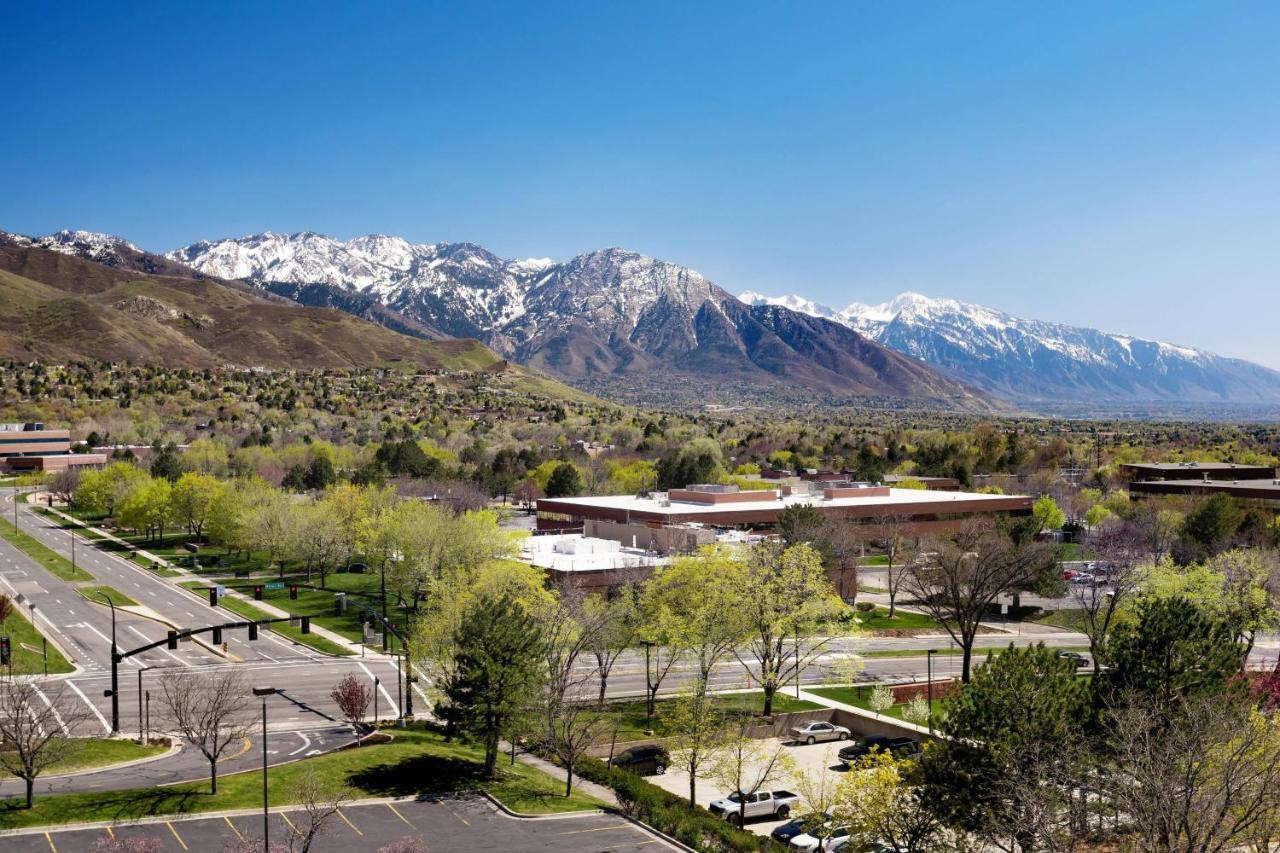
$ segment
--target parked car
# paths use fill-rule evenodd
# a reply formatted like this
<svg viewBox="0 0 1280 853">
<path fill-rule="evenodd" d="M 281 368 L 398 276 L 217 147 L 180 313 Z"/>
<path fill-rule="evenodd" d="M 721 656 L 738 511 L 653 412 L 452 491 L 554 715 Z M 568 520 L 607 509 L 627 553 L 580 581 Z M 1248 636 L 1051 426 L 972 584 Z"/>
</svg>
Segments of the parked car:
<svg viewBox="0 0 1280 853">
<path fill-rule="evenodd" d="M 669 763 L 669 754 L 663 747 L 654 745 L 643 745 L 629 748 L 615 755 L 609 762 L 610 766 L 629 771 L 641 775 L 663 775 Z"/>
<path fill-rule="evenodd" d="M 898 759 L 921 753 L 921 746 L 918 740 L 908 737 L 891 738 L 884 735 L 873 734 L 862 737 L 853 743 L 841 749 L 838 754 L 839 759 L 847 766 L 851 766 L 876 750 L 888 752 Z"/>
<path fill-rule="evenodd" d="M 793 838 L 790 843 L 790 849 L 802 853 L 813 853 L 834 851 L 847 842 L 851 834 L 851 829 L 847 827 L 833 827 L 829 824 L 818 830 L 817 834 L 805 833 Z"/>
<path fill-rule="evenodd" d="M 1094 575 L 1086 572 L 1081 572 L 1076 574 L 1068 580 L 1068 583 L 1078 585 L 1090 585 L 1101 582 Z"/>
<path fill-rule="evenodd" d="M 827 722 L 813 721 L 790 730 L 790 734 L 795 741 L 812 745 L 819 741 L 846 740 L 852 735 L 848 728 Z"/>
<path fill-rule="evenodd" d="M 843 842 L 832 849 L 832 853 L 894 853 L 893 849 L 879 842 L 871 842 L 867 844 L 860 845 L 855 841 L 850 839 Z"/>
<path fill-rule="evenodd" d="M 739 824 L 744 812 L 746 820 L 765 818 L 788 819 L 791 811 L 799 802 L 799 795 L 783 790 L 777 791 L 763 791 L 745 795 L 737 792 L 712 802 L 708 808 L 711 813 L 735 825 Z M 746 801 L 743 807 L 744 796 Z"/>
<path fill-rule="evenodd" d="M 810 814 L 800 818 L 793 819 L 777 827 L 770 834 L 770 838 L 786 846 L 794 838 L 830 820 L 830 816 L 824 813 L 819 814 Z"/>
<path fill-rule="evenodd" d="M 1058 657 L 1072 661 L 1077 669 L 1086 667 L 1089 663 L 1088 658 L 1080 653 L 1068 650 L 1060 650 L 1056 653 Z"/>
</svg>

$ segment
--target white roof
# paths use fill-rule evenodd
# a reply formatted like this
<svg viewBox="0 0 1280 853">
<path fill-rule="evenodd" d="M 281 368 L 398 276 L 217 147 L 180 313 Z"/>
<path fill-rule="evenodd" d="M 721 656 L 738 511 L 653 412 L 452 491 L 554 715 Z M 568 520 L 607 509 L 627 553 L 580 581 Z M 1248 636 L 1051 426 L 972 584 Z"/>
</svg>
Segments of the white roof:
<svg viewBox="0 0 1280 853">
<path fill-rule="evenodd" d="M 652 498 L 642 498 L 631 495 L 557 498 L 552 500 L 560 504 L 639 511 L 670 516 L 684 516 L 701 513 L 714 514 L 779 510 L 794 506 L 807 504 L 819 509 L 827 507 L 862 507 L 929 504 L 937 506 L 937 511 L 944 511 L 941 506 L 955 501 L 1001 501 L 1025 496 L 891 488 L 888 495 L 871 495 L 840 497 L 829 499 L 811 495 L 792 495 L 780 498 L 775 490 L 772 498 L 753 501 L 706 504 L 680 501 L 660 502 Z"/>
</svg>

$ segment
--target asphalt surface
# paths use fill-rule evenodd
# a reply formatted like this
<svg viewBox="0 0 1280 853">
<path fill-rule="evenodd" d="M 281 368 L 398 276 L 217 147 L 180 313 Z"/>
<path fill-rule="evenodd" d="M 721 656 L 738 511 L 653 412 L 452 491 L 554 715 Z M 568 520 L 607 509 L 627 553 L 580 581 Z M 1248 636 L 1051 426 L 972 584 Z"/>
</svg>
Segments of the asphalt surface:
<svg viewBox="0 0 1280 853">
<path fill-rule="evenodd" d="M 431 853 L 468 853 L 472 851 L 578 851 L 596 853 L 681 849 L 616 815 L 594 813 L 561 817 L 527 819 L 510 817 L 496 810 L 486 799 L 470 798 L 419 800 L 343 805 L 311 848 L 314 853 L 347 853 L 373 850 L 406 837 L 422 839 Z M 162 850 L 177 853 L 213 853 L 243 839 L 262 839 L 262 814 L 181 819 L 135 824 L 118 824 L 108 828 L 54 829 L 0 836 L 0 848 L 7 853 L 88 853 L 101 838 L 142 836 L 156 840 Z M 296 810 L 275 810 L 268 819 L 271 843 L 283 842 L 292 826 L 302 826 L 303 816 Z"/>
</svg>

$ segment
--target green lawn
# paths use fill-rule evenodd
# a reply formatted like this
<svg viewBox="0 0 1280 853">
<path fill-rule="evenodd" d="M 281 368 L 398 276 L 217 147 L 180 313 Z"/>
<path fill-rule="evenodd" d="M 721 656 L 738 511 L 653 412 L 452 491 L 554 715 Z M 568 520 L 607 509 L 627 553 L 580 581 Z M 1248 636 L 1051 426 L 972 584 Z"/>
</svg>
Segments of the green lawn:
<svg viewBox="0 0 1280 853">
<path fill-rule="evenodd" d="M 25 613 L 19 612 L 23 609 L 14 604 L 13 610 L 0 629 L 0 633 L 10 637 L 13 660 L 13 671 L 17 673 L 38 673 L 43 671 L 42 635 L 28 620 Z M 51 674 L 73 672 L 73 667 L 57 649 L 50 643 L 47 647 L 48 657 L 48 670 Z"/>
<path fill-rule="evenodd" d="M 897 629 L 904 630 L 933 630 L 940 631 L 944 630 L 941 624 L 924 614 L 896 609 L 893 619 L 888 618 L 888 609 L 884 607 L 878 607 L 872 612 L 858 612 L 859 627 L 864 630 L 873 632 Z"/>
<path fill-rule="evenodd" d="M 869 704 L 872 688 L 868 686 L 848 687 L 830 687 L 810 688 L 807 692 L 838 702 L 871 711 Z M 948 700 L 935 694 L 934 703 L 934 714 L 935 726 L 945 715 L 945 710 Z M 903 720 L 902 711 L 907 705 L 899 704 L 879 713 L 885 716 Z M 935 690 L 941 690 L 940 686 L 935 686 Z"/>
<path fill-rule="evenodd" d="M 1037 623 L 1077 631 L 1083 631 L 1083 625 L 1082 616 L 1085 611 L 1078 609 L 1066 609 L 1055 611 L 1048 611 L 1030 621 Z"/>
<path fill-rule="evenodd" d="M 611 734 L 616 730 L 619 742 L 642 737 L 647 727 L 646 704 L 643 699 L 609 703 L 603 713 L 611 721 L 605 724 L 605 730 Z M 763 693 L 758 691 L 717 695 L 716 700 L 717 707 L 725 714 L 731 716 L 760 715 L 763 705 Z M 774 714 L 817 709 L 822 706 L 809 701 L 798 699 L 779 690 L 774 697 L 773 710 Z M 664 698 L 656 701 L 652 727 L 658 737 L 667 733 L 664 717 L 669 716 L 674 706 L 674 699 Z"/>
<path fill-rule="evenodd" d="M 142 746 L 132 740 L 104 738 L 78 738 L 73 741 L 74 747 L 64 758 L 47 769 L 44 775 L 56 775 L 112 765 L 162 754 L 167 751 L 167 747 L 159 745 Z M 8 778 L 4 771 L 0 769 L 0 778 Z"/>
<path fill-rule="evenodd" d="M 56 576 L 65 580 L 93 580 L 92 575 L 81 568 L 77 568 L 73 575 L 71 562 L 47 547 L 20 529 L 15 528 L 11 520 L 4 520 L 0 525 L 0 535 L 34 559 L 43 567 Z"/>
<path fill-rule="evenodd" d="M 354 653 L 350 650 L 315 634 L 303 634 L 300 627 L 284 623 L 274 623 L 268 629 L 287 639 L 312 648 L 323 653 L 339 656 L 346 656 Z M 220 606 L 248 620 L 260 620 L 276 618 L 250 603 L 224 595 L 219 601 Z M 181 586 L 205 597 L 208 584 L 198 581 L 182 582 Z"/>
<path fill-rule="evenodd" d="M 305 575 L 287 575 L 282 581 L 277 577 L 251 579 L 219 578 L 214 581 L 251 597 L 254 586 L 261 585 L 268 580 L 283 583 L 281 589 L 264 589 L 263 600 L 289 612 L 312 617 L 313 623 L 340 634 L 352 641 L 359 642 L 362 637 L 362 604 L 377 609 L 380 601 L 379 576 L 374 573 L 345 573 L 331 573 L 325 578 L 325 589 L 308 588 Z M 340 615 L 335 612 L 335 592 L 345 592 L 349 595 L 347 613 Z M 289 598 L 289 587 L 292 583 L 299 586 L 297 600 Z M 310 586 L 319 587 L 320 578 L 318 574 L 314 574 Z M 398 623 L 403 620 L 392 617 L 392 621 Z"/>
<path fill-rule="evenodd" d="M 441 735 L 420 725 L 396 733 L 392 742 L 344 750 L 269 769 L 269 793 L 274 807 L 291 804 L 298 780 L 310 769 L 331 782 L 350 784 L 358 797 L 437 795 L 457 791 L 486 790 L 510 808 L 525 813 L 553 813 L 598 808 L 601 803 L 576 791 L 570 798 L 563 797 L 563 781 L 521 764 L 510 767 L 500 762 L 498 780 L 481 779 L 482 749 L 463 742 L 446 743 Z M 38 797 L 31 811 L 22 808 L 19 800 L 0 801 L 0 829 L 89 821 L 128 821 L 153 815 L 186 814 L 261 806 L 262 786 L 261 770 L 251 770 L 220 778 L 218 795 L 209 794 L 207 781 L 159 787 Z"/>
<path fill-rule="evenodd" d="M 888 566 L 888 555 L 880 554 L 859 558 L 858 563 L 861 566 Z"/>
<path fill-rule="evenodd" d="M 137 606 L 137 602 L 112 587 L 104 585 L 85 585 L 77 588 L 78 592 L 87 599 L 98 604 L 102 604 L 104 596 L 112 602 L 116 607 Z"/>
</svg>

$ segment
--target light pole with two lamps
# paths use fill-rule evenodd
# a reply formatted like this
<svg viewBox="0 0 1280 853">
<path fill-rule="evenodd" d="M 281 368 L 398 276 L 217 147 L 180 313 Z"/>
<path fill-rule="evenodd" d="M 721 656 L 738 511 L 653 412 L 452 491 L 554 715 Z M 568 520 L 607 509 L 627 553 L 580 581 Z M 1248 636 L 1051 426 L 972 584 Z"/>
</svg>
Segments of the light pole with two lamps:
<svg viewBox="0 0 1280 853">
<path fill-rule="evenodd" d="M 262 750 L 263 762 L 262 766 L 263 780 L 263 851 L 270 850 L 269 839 L 269 814 L 268 781 L 267 721 L 267 697 L 278 693 L 275 687 L 267 687 L 256 687 L 252 689 L 253 695 L 262 698 Z"/>
</svg>

